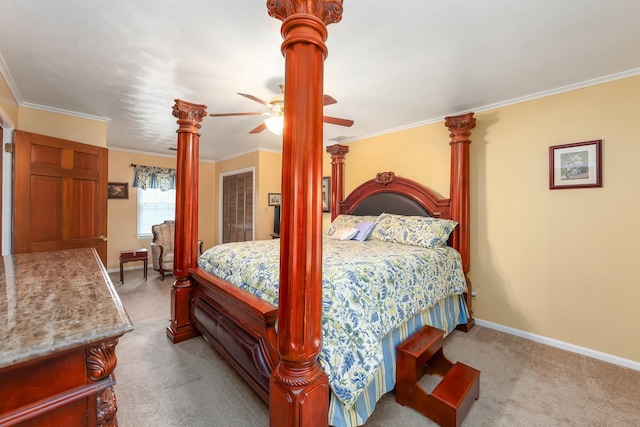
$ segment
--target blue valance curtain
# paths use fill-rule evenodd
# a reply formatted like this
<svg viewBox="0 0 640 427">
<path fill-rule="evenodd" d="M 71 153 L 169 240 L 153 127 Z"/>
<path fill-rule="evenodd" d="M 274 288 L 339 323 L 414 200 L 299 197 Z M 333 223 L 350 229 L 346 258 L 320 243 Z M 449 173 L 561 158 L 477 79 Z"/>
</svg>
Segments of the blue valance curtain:
<svg viewBox="0 0 640 427">
<path fill-rule="evenodd" d="M 145 189 L 150 188 L 157 188 L 163 191 L 171 190 L 176 188 L 176 169 L 136 165 L 134 172 L 134 176 L 133 187 Z"/>
</svg>

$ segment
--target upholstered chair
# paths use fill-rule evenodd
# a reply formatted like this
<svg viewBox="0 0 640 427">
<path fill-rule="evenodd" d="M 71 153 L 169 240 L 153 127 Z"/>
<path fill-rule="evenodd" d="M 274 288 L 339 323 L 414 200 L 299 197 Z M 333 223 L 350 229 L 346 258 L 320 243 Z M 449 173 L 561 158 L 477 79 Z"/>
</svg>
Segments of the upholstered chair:
<svg viewBox="0 0 640 427">
<path fill-rule="evenodd" d="M 165 273 L 172 274 L 174 263 L 175 226 L 175 221 L 166 221 L 162 223 L 152 226 L 153 240 L 151 244 L 151 252 L 153 269 L 157 271 L 161 274 L 161 280 L 164 280 Z M 198 246 L 199 254 L 202 254 L 202 246 L 203 242 L 199 239 Z"/>
</svg>

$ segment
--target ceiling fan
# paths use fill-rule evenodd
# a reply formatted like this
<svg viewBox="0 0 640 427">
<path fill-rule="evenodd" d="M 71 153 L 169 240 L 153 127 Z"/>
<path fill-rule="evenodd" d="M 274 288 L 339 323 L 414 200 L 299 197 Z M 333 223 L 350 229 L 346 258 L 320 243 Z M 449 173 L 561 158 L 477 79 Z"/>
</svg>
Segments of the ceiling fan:
<svg viewBox="0 0 640 427">
<path fill-rule="evenodd" d="M 268 128 L 275 134 L 281 134 L 283 125 L 284 103 L 284 85 L 279 85 L 282 95 L 275 96 L 269 101 L 265 101 L 252 95 L 241 93 L 238 94 L 261 104 L 268 108 L 267 112 L 222 113 L 212 114 L 208 114 L 212 117 L 239 116 L 258 115 L 268 116 L 261 124 L 249 132 L 253 134 L 259 133 Z M 342 126 L 351 127 L 355 121 L 346 119 L 338 118 L 327 116 L 323 116 L 323 122 Z M 323 98 L 323 106 L 338 103 L 333 97 L 325 94 Z"/>
</svg>

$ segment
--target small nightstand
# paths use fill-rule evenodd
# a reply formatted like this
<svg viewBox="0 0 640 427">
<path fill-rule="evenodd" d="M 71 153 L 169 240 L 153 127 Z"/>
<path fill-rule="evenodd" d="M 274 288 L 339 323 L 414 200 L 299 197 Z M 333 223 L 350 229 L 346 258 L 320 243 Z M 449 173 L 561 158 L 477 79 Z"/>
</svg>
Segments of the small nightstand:
<svg viewBox="0 0 640 427">
<path fill-rule="evenodd" d="M 139 249 L 120 251 L 120 282 L 124 284 L 123 277 L 123 264 L 128 262 L 139 261 L 143 261 L 143 269 L 144 279 L 147 280 L 148 253 L 148 249 L 143 248 Z"/>
</svg>

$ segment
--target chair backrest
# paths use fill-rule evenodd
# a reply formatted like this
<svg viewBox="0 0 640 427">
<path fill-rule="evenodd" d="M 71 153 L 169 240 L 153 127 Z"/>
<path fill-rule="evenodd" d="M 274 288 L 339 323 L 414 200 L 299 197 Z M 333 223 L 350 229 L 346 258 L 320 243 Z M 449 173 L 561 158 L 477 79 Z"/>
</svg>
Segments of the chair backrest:
<svg viewBox="0 0 640 427">
<path fill-rule="evenodd" d="M 173 250 L 175 234 L 175 221 L 166 221 L 162 223 L 152 226 L 153 239 L 153 243 L 161 244 L 168 250 Z"/>
</svg>

